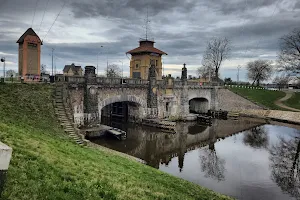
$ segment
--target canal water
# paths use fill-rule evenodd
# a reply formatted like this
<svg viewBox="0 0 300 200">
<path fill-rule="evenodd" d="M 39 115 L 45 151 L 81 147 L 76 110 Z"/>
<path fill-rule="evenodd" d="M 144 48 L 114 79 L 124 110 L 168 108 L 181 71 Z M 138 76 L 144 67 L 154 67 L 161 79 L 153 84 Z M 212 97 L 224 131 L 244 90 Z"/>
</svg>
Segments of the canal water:
<svg viewBox="0 0 300 200">
<path fill-rule="evenodd" d="M 112 124 L 106 124 L 124 129 L 127 133 L 127 139 L 123 141 L 119 141 L 112 137 L 105 137 L 94 140 L 92 142 L 117 150 L 142 159 L 149 165 L 160 170 L 192 182 L 221 193 L 243 200 L 262 199 L 282 200 L 287 199 L 300 199 L 300 164 L 299 160 L 300 144 L 300 129 L 268 124 L 261 120 L 244 118 L 237 120 L 215 120 L 212 126 L 208 126 L 195 123 L 181 123 L 177 124 L 175 134 L 163 132 L 157 129 L 133 124 L 121 124 L 116 123 Z"/>
</svg>

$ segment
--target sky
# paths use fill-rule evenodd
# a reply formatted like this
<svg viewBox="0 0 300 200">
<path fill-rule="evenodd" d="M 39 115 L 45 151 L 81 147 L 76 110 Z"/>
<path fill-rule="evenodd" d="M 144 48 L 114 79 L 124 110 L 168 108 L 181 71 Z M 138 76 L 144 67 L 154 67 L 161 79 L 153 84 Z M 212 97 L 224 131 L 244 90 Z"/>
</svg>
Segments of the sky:
<svg viewBox="0 0 300 200">
<path fill-rule="evenodd" d="M 41 63 L 47 66 L 47 71 L 51 71 L 51 52 L 54 47 L 54 65 L 60 74 L 65 65 L 73 63 L 83 66 L 90 65 L 99 66 L 99 74 L 104 74 L 107 63 L 123 66 L 124 76 L 129 76 L 129 69 L 130 55 L 126 55 L 126 52 L 138 46 L 138 42 L 141 38 L 145 38 L 145 24 L 148 9 L 149 23 L 149 38 L 155 41 L 156 47 L 169 54 L 163 57 L 164 74 L 171 74 L 175 76 L 180 76 L 183 63 L 187 64 L 188 74 L 196 76 L 197 68 L 201 66 L 202 57 L 208 41 L 214 38 L 220 38 L 227 37 L 230 41 L 231 49 L 230 58 L 222 64 L 220 74 L 222 78 L 229 77 L 233 80 L 237 80 L 237 66 L 241 65 L 240 80 L 246 81 L 246 63 L 258 59 L 272 60 L 275 64 L 279 48 L 279 38 L 300 27 L 300 0 L 294 0 L 83 0 L 0 0 L 0 56 L 6 58 L 6 69 L 18 70 L 18 45 L 16 41 L 31 26 L 43 41 L 41 57 Z"/>
</svg>

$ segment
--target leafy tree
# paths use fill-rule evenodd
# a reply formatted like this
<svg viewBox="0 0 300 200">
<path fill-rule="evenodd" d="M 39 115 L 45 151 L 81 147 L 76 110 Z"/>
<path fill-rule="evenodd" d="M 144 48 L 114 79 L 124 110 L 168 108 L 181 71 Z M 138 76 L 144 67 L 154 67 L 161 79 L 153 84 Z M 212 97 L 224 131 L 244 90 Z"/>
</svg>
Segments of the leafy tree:
<svg viewBox="0 0 300 200">
<path fill-rule="evenodd" d="M 248 62 L 247 65 L 247 71 L 248 69 L 247 75 L 248 79 L 253 81 L 252 85 L 254 85 L 256 81 L 256 84 L 258 87 L 262 81 L 268 80 L 271 76 L 273 72 L 273 69 L 271 65 L 271 62 L 267 60 L 254 60 L 256 61 Z"/>
<path fill-rule="evenodd" d="M 203 66 L 209 69 L 213 69 L 215 78 L 218 82 L 219 78 L 219 70 L 223 61 L 229 58 L 230 48 L 230 43 L 228 39 L 226 38 L 215 38 L 211 40 L 210 40 L 207 45 L 206 50 L 203 56 L 202 63 Z"/>
<path fill-rule="evenodd" d="M 290 33 L 280 38 L 280 51 L 278 57 L 279 70 L 282 71 L 287 71 L 285 72 L 300 74 L 300 28 L 294 30 Z"/>
<path fill-rule="evenodd" d="M 106 77 L 113 78 L 117 78 L 121 77 L 122 71 L 119 66 L 115 64 L 111 64 L 110 66 L 109 64 L 106 72 Z"/>
</svg>

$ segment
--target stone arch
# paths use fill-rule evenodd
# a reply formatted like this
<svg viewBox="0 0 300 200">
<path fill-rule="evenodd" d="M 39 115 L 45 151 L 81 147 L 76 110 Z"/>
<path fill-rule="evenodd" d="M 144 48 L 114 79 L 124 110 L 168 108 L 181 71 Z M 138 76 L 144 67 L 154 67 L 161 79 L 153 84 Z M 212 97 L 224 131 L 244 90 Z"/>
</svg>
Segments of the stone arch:
<svg viewBox="0 0 300 200">
<path fill-rule="evenodd" d="M 138 116 L 136 116 L 136 118 L 141 119 L 145 118 L 146 114 L 146 110 L 147 106 L 146 101 L 134 95 L 115 95 L 102 100 L 103 101 L 99 101 L 98 106 L 99 117 L 100 115 L 101 117 L 101 111 L 105 106 L 118 102 L 127 102 L 134 103 L 137 105 L 138 111 L 136 112 Z"/>
<path fill-rule="evenodd" d="M 210 103 L 208 99 L 204 97 L 195 97 L 190 99 L 189 100 L 189 111 L 193 113 L 207 113 L 210 108 Z"/>
</svg>

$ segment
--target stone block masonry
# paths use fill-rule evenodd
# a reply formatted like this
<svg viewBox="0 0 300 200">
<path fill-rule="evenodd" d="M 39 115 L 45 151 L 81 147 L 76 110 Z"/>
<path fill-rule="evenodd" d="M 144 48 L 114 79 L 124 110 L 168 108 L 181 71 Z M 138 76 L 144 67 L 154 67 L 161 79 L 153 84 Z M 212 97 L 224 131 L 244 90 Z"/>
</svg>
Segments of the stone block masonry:
<svg viewBox="0 0 300 200">
<path fill-rule="evenodd" d="M 222 110 L 231 111 L 237 111 L 253 109 L 254 110 L 262 110 L 263 108 L 244 98 L 227 89 L 221 88 L 217 91 L 218 95 L 218 108 Z"/>
<path fill-rule="evenodd" d="M 296 124 L 300 124 L 300 112 L 283 111 L 275 110 L 242 110 L 244 111 L 240 111 L 240 113 L 242 116 L 246 116 L 258 118 L 269 119 L 277 121 L 291 123 Z"/>
<path fill-rule="evenodd" d="M 3 190 L 5 182 L 7 170 L 8 170 L 9 165 L 11 158 L 12 153 L 12 149 L 8 146 L 3 143 L 0 142 L 0 197 L 1 199 L 1 194 Z"/>
</svg>

